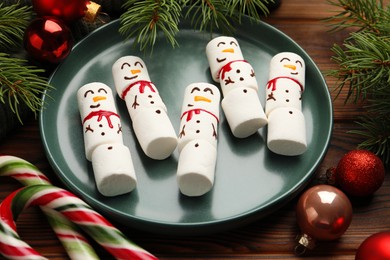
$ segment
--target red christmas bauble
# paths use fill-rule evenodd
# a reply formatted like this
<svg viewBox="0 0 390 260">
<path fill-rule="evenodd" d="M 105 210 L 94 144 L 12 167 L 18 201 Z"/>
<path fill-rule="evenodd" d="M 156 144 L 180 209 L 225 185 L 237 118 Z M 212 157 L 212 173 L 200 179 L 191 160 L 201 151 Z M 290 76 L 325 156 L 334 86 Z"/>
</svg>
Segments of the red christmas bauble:
<svg viewBox="0 0 390 260">
<path fill-rule="evenodd" d="M 68 23 L 73 22 L 81 18 L 85 15 L 85 11 L 87 10 L 87 5 L 91 2 L 87 0 L 32 0 L 32 4 L 33 8 L 37 15 L 42 17 L 47 16 L 53 16 L 58 18 Z"/>
<path fill-rule="evenodd" d="M 40 61 L 46 61 L 52 63 L 58 63 L 68 56 L 73 45 L 73 41 L 70 29 L 61 21 L 52 17 L 47 17 L 43 18 L 38 18 L 32 21 L 25 31 L 24 40 L 24 45 L 26 50 L 32 57 Z"/>
<path fill-rule="evenodd" d="M 367 260 L 371 259 L 380 260 L 389 260 L 390 258 L 390 231 L 385 231 L 387 232 L 382 232 L 372 235 L 365 240 L 363 242 L 359 247 L 356 254 L 355 259 L 356 260 Z"/>
<path fill-rule="evenodd" d="M 339 162 L 335 170 L 335 181 L 343 191 L 352 196 L 365 196 L 370 195 L 380 188 L 384 181 L 385 173 L 384 165 L 380 158 L 370 151 L 364 150 L 353 150 L 344 155 Z"/>
<path fill-rule="evenodd" d="M 352 206 L 347 196 L 340 190 L 330 185 L 316 185 L 302 194 L 297 204 L 296 211 L 297 221 L 302 233 L 315 240 L 335 240 L 345 233 L 351 222 L 352 218 Z"/>
</svg>

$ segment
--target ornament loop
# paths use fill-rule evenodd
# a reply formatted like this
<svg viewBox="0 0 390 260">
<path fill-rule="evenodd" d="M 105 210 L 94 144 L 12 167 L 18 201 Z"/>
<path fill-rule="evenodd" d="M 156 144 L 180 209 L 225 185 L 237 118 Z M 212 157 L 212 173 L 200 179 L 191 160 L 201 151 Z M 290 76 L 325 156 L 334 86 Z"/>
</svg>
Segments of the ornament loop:
<svg viewBox="0 0 390 260">
<path fill-rule="evenodd" d="M 308 235 L 304 233 L 300 234 L 302 235 L 298 235 L 296 239 L 298 244 L 294 247 L 294 251 L 295 255 L 300 256 L 304 254 L 305 254 L 307 249 L 313 250 L 314 249 L 316 245 L 315 240 Z"/>
</svg>

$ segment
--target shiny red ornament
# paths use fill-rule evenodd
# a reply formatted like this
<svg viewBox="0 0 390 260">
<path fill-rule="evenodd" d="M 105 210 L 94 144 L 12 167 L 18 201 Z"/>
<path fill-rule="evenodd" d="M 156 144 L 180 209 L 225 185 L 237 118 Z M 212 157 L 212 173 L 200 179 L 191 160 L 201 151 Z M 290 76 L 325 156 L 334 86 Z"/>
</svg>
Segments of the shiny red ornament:
<svg viewBox="0 0 390 260">
<path fill-rule="evenodd" d="M 73 22 L 81 18 L 85 15 L 85 11 L 87 10 L 87 5 L 91 2 L 87 0 L 32 0 L 32 4 L 33 8 L 37 15 L 42 17 L 47 16 L 53 16 L 66 22 L 69 23 Z"/>
<path fill-rule="evenodd" d="M 25 31 L 24 40 L 24 44 L 25 48 L 30 55 L 37 60 L 53 63 L 58 63 L 68 56 L 73 46 L 73 41 L 70 29 L 61 21 L 52 17 L 46 17 L 44 18 L 38 18 L 32 21 Z"/>
<path fill-rule="evenodd" d="M 352 218 L 352 206 L 347 196 L 340 190 L 330 185 L 316 185 L 302 194 L 298 201 L 296 209 L 296 215 L 298 224 L 302 233 L 302 235 L 299 240 L 300 246 L 303 246 L 305 251 L 306 248 L 313 249 L 316 241 L 328 241 L 337 239 L 343 235 L 350 225 Z"/>
<path fill-rule="evenodd" d="M 335 170 L 335 181 L 345 193 L 354 196 L 367 196 L 372 194 L 380 188 L 384 181 L 385 173 L 384 165 L 380 158 L 370 151 L 364 150 L 353 150 L 344 155 L 339 162 Z"/>
<path fill-rule="evenodd" d="M 390 260 L 390 231 L 386 231 L 378 233 L 372 235 L 365 240 L 363 242 L 359 247 L 355 256 L 355 260 L 369 260 L 373 259 L 378 260 Z"/>
</svg>

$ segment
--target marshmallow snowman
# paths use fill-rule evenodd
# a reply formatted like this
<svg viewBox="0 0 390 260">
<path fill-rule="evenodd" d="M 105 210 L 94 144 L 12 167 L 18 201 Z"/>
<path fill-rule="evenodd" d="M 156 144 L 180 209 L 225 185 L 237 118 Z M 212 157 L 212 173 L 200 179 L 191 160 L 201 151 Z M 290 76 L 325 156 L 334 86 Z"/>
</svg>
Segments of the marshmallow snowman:
<svg viewBox="0 0 390 260">
<path fill-rule="evenodd" d="M 278 154 L 289 156 L 299 155 L 305 152 L 307 148 L 306 136 L 305 119 L 302 111 L 302 96 L 305 86 L 305 62 L 299 55 L 289 52 L 283 52 L 276 55 L 271 59 L 270 63 L 269 80 L 266 87 L 266 99 L 265 110 L 268 117 L 268 122 L 267 145 L 270 150 Z"/>
<path fill-rule="evenodd" d="M 83 133 L 86 159 L 91 160 L 97 188 L 100 193 L 106 196 L 114 196 L 126 193 L 132 191 L 136 186 L 136 177 L 129 149 L 123 144 L 122 129 L 120 118 L 117 112 L 111 88 L 104 84 L 99 82 L 95 82 L 84 85 L 77 92 L 78 105 L 83 127 Z"/>
<path fill-rule="evenodd" d="M 140 145 L 145 154 L 152 159 L 161 160 L 165 159 L 171 155 L 177 146 L 177 138 L 176 133 L 167 114 L 167 109 L 159 94 L 158 90 L 150 79 L 145 63 L 141 58 L 134 56 L 125 56 L 120 58 L 113 64 L 112 69 L 113 76 L 117 92 L 121 99 L 125 100 L 135 134 Z"/>
<path fill-rule="evenodd" d="M 238 138 L 245 138 L 255 133 L 260 128 L 267 124 L 267 119 L 258 96 L 258 85 L 253 67 L 244 59 L 239 45 L 236 39 L 232 37 L 221 36 L 213 39 L 206 45 L 206 53 L 208 60 L 212 77 L 215 81 L 220 83 L 221 89 L 224 97 L 221 104 L 230 128 L 234 136 Z"/>
<path fill-rule="evenodd" d="M 179 188 L 182 194 L 189 196 L 200 196 L 211 190 L 214 182 L 215 169 L 217 156 L 217 143 L 218 135 L 219 113 L 220 93 L 217 87 L 208 83 L 193 83 L 186 87 L 183 101 L 178 142 L 179 158 L 177 172 L 177 177 Z"/>
</svg>

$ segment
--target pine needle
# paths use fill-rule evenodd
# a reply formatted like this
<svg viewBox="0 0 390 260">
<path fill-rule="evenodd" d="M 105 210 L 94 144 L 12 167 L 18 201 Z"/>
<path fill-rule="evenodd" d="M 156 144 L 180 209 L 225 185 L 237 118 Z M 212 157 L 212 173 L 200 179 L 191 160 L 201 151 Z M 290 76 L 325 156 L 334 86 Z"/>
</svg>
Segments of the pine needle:
<svg viewBox="0 0 390 260">
<path fill-rule="evenodd" d="M 358 123 L 363 130 L 354 130 L 349 132 L 362 136 L 365 140 L 359 144 L 359 148 L 369 150 L 380 156 L 386 165 L 390 164 L 390 51 L 390 7 L 384 7 L 383 2 L 375 0 L 340 0 L 329 2 L 333 5 L 340 7 L 343 11 L 325 20 L 331 23 L 335 30 L 339 30 L 347 28 L 356 28 L 357 32 L 352 32 L 345 40 L 343 46 L 335 45 L 331 49 L 334 53 L 332 60 L 339 65 L 338 69 L 329 71 L 325 73 L 338 79 L 338 84 L 335 89 L 337 99 L 344 88 L 348 89 L 345 103 L 352 99 L 355 102 L 365 99 L 365 104 L 366 116 L 360 117 Z"/>
<path fill-rule="evenodd" d="M 131 0 L 127 0 L 123 6 L 126 10 L 121 16 L 121 25 L 119 32 L 129 38 L 135 36 L 135 44 L 139 45 L 141 50 L 144 50 L 148 47 L 154 46 L 159 32 L 163 33 L 172 46 L 178 46 L 175 36 L 179 30 L 178 25 L 181 14 L 181 5 L 182 1 L 168 0 L 169 1 L 147 0 L 143 1 Z"/>
<path fill-rule="evenodd" d="M 20 117 L 18 108 L 22 103 L 26 104 L 29 109 L 36 114 L 39 112 L 43 105 L 41 97 L 45 90 L 52 87 L 49 86 L 46 78 L 39 75 L 45 71 L 36 67 L 27 65 L 27 61 L 20 59 L 10 57 L 8 54 L 0 53 L 0 101 L 3 103 L 8 103 L 11 109 L 17 116 L 20 122 L 22 122 Z"/>
<path fill-rule="evenodd" d="M 213 32 L 216 28 L 225 34 L 231 34 L 234 30 L 234 23 L 241 23 L 244 14 L 255 21 L 259 21 L 260 17 L 259 12 L 266 15 L 270 12 L 265 4 L 273 3 L 273 0 L 179 0 L 165 0 L 167 1 L 151 0 L 140 1 L 134 0 L 126 0 L 123 5 L 124 12 L 120 18 L 120 27 L 119 32 L 128 39 L 134 37 L 135 41 L 134 44 L 139 46 L 141 51 L 153 47 L 160 32 L 163 34 L 173 47 L 178 46 L 176 36 L 179 31 L 178 25 L 183 16 L 191 21 L 191 25 L 195 30 Z"/>
<path fill-rule="evenodd" d="M 4 6 L 0 2 L 0 49 L 4 51 L 12 49 L 13 47 L 20 46 L 23 38 L 25 29 L 29 23 L 31 19 L 32 15 L 31 8 L 26 6 L 21 7 L 18 5 Z"/>
<path fill-rule="evenodd" d="M 339 69 L 330 71 L 328 74 L 339 79 L 339 84 L 336 89 L 339 94 L 346 85 L 349 88 L 346 100 L 354 96 L 354 103 L 361 99 L 366 99 L 370 93 L 386 88 L 390 85 L 390 36 L 379 36 L 369 31 L 363 31 L 356 33 L 351 33 L 351 37 L 345 41 L 343 48 L 336 44 L 332 49 L 335 55 L 331 58 L 339 65 Z"/>
</svg>

